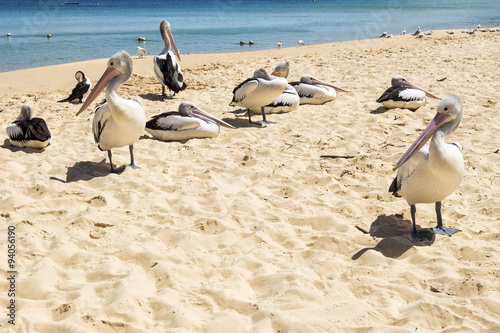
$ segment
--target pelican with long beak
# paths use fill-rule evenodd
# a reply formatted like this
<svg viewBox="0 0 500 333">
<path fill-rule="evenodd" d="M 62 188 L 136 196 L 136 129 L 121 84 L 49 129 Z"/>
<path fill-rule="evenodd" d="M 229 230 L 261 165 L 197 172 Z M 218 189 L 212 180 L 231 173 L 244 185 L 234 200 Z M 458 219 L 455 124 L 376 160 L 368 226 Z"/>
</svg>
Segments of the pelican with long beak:
<svg viewBox="0 0 500 333">
<path fill-rule="evenodd" d="M 417 230 L 415 216 L 417 203 L 435 203 L 435 209 L 437 217 L 437 227 L 433 228 L 433 232 L 450 236 L 461 230 L 443 227 L 441 212 L 441 201 L 454 192 L 460 185 L 465 172 L 461 145 L 457 143 L 445 144 L 445 137 L 457 129 L 462 118 L 463 106 L 459 96 L 452 93 L 442 100 L 437 107 L 437 114 L 398 162 L 394 168 L 398 172 L 389 189 L 396 197 L 400 193 L 406 200 L 410 206 L 413 226 L 412 238 L 417 241 L 432 239 L 433 235 L 427 235 Z M 425 145 L 430 138 L 430 145 Z"/>
<path fill-rule="evenodd" d="M 111 57 L 108 61 L 106 70 L 76 115 L 77 116 L 83 111 L 96 99 L 100 92 L 106 88 L 106 102 L 97 109 L 94 115 L 92 129 L 95 141 L 98 145 L 98 148 L 103 151 L 107 150 L 111 168 L 111 172 L 117 173 L 113 166 L 111 149 L 129 145 L 130 154 L 130 166 L 134 169 L 139 168 L 134 164 L 133 147 L 134 144 L 144 132 L 146 120 L 142 102 L 139 98 L 129 100 L 123 98 L 118 95 L 117 91 L 121 85 L 125 83 L 131 76 L 133 71 L 133 63 L 132 59 L 128 53 L 124 51 L 120 51 Z"/>
<path fill-rule="evenodd" d="M 21 111 L 17 119 L 11 124 L 7 126 L 6 130 L 9 141 L 12 145 L 23 148 L 26 147 L 40 149 L 47 147 L 51 142 L 51 133 L 44 119 L 35 117 L 33 117 L 33 110 L 30 105 L 24 103 L 21 107 Z"/>
<path fill-rule="evenodd" d="M 307 104 L 321 105 L 331 101 L 335 100 L 337 95 L 337 91 L 342 92 L 350 92 L 347 90 L 345 90 L 334 85 L 315 78 L 311 75 L 303 75 L 298 82 L 292 82 L 289 84 L 295 88 L 300 98 L 300 105 Z"/>
<path fill-rule="evenodd" d="M 235 127 L 216 117 L 200 109 L 193 102 L 183 102 L 179 105 L 178 112 L 166 112 L 152 117 L 146 124 L 146 131 L 151 134 L 154 138 L 164 141 L 177 141 L 186 140 L 194 138 L 214 138 L 218 136 L 220 131 L 220 126 L 235 129 Z"/>
<path fill-rule="evenodd" d="M 160 31 L 164 44 L 164 48 L 161 53 L 153 58 L 154 64 L 154 72 L 162 86 L 162 98 L 165 99 L 173 96 L 187 87 L 184 81 L 180 65 L 176 60 L 176 56 L 179 62 L 181 60 L 180 55 L 171 32 L 171 27 L 168 21 L 162 19 L 160 23 Z M 167 96 L 165 92 L 165 87 L 168 87 L 174 94 Z M 173 48 L 174 52 L 172 52 L 171 47 Z"/>
<path fill-rule="evenodd" d="M 440 98 L 407 81 L 403 76 L 394 76 L 391 81 L 391 86 L 377 99 L 377 103 L 381 103 L 386 109 L 395 108 L 404 108 L 413 110 L 413 111 L 426 104 L 428 101 L 427 97 L 438 99 Z"/>
</svg>

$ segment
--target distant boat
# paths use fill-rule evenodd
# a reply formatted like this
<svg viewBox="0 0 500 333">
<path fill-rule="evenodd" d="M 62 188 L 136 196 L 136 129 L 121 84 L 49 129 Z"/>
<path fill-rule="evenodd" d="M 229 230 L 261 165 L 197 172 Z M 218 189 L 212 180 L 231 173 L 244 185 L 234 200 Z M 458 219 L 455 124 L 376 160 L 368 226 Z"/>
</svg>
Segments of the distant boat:
<svg viewBox="0 0 500 333">
<path fill-rule="evenodd" d="M 65 5 L 77 5 L 80 3 L 78 2 L 64 2 Z"/>
</svg>

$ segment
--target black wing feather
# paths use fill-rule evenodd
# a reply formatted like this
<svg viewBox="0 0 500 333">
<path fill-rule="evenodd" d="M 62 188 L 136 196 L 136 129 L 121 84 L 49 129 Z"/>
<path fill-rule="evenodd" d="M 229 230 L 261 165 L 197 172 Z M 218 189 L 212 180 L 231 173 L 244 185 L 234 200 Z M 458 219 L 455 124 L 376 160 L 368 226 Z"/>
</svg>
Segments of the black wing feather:
<svg viewBox="0 0 500 333">
<path fill-rule="evenodd" d="M 180 67 L 177 63 L 173 61 L 171 52 L 166 54 L 166 60 L 159 57 L 156 58 L 156 61 L 160 69 L 163 74 L 163 80 L 165 85 L 172 91 L 176 93 L 185 89 L 187 86 L 184 80 Z M 175 66 L 172 66 L 172 63 L 175 63 Z"/>
</svg>

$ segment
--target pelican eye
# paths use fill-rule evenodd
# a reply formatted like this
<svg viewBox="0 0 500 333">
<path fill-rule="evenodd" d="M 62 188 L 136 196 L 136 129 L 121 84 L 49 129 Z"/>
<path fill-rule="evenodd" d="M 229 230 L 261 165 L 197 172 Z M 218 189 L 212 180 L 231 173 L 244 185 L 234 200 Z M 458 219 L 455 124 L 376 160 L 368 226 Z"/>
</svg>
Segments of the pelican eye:
<svg viewBox="0 0 500 333">
<path fill-rule="evenodd" d="M 448 106 L 443 108 L 443 112 L 446 113 L 449 111 L 449 107 Z"/>
<path fill-rule="evenodd" d="M 110 67 L 113 67 L 114 66 L 114 62 L 113 61 L 109 63 Z"/>
</svg>

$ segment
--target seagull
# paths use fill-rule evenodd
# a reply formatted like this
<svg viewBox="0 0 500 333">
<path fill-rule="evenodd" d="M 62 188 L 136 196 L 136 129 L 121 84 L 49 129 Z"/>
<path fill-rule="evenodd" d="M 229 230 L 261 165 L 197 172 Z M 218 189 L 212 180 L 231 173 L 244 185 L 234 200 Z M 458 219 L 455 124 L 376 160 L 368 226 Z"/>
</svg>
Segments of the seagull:
<svg viewBox="0 0 500 333">
<path fill-rule="evenodd" d="M 300 46 L 304 45 L 304 41 L 303 40 L 299 40 L 298 43 L 299 47 Z"/>
<path fill-rule="evenodd" d="M 136 49 L 140 55 L 140 59 L 141 58 L 146 54 L 148 54 L 150 53 L 143 48 L 139 46 Z"/>
<path fill-rule="evenodd" d="M 408 81 L 402 76 L 394 76 L 391 81 L 391 87 L 385 90 L 383 94 L 375 101 L 382 104 L 386 109 L 395 108 L 406 108 L 414 111 L 427 103 L 427 97 L 438 99 L 436 96 L 414 85 Z"/>
<path fill-rule="evenodd" d="M 212 115 L 200 109 L 193 102 L 183 102 L 179 105 L 178 112 L 166 112 L 152 117 L 146 124 L 146 131 L 151 134 L 154 138 L 164 141 L 187 140 L 193 138 L 213 138 L 217 137 L 220 131 L 220 126 L 235 129 L 235 127 Z"/>
<path fill-rule="evenodd" d="M 131 76 L 133 71 L 133 61 L 129 54 L 124 51 L 120 51 L 111 57 L 108 61 L 106 70 L 76 115 L 77 116 L 83 111 L 96 99 L 100 92 L 106 88 L 106 102 L 97 109 L 94 115 L 92 129 L 95 141 L 101 151 L 107 151 L 110 163 L 112 173 L 117 173 L 113 166 L 111 149 L 128 145 L 129 147 L 131 161 L 129 166 L 134 169 L 138 168 L 134 163 L 133 148 L 133 144 L 136 143 L 144 131 L 146 120 L 141 99 L 138 98 L 130 100 L 125 99 L 119 96 L 117 92 L 120 86 L 126 82 Z"/>
<path fill-rule="evenodd" d="M 388 37 L 388 33 L 387 32 L 383 32 L 379 37 L 380 38 L 384 38 Z"/>
<path fill-rule="evenodd" d="M 345 90 L 326 82 L 320 80 L 315 78 L 311 75 L 303 75 L 298 82 L 291 82 L 290 85 L 295 88 L 300 98 L 300 104 L 316 104 L 314 105 L 324 104 L 328 102 L 336 99 L 336 91 L 345 92 L 350 92 L 347 90 Z"/>
<path fill-rule="evenodd" d="M 279 48 L 282 46 L 282 40 L 281 40 L 277 43 L 276 47 Z"/>
<path fill-rule="evenodd" d="M 230 106 L 240 106 L 248 109 L 249 122 L 252 123 L 251 118 L 251 109 L 260 108 L 264 120 L 259 123 L 271 124 L 266 119 L 264 107 L 274 101 L 277 97 L 281 95 L 288 85 L 287 79 L 269 75 L 264 69 L 260 68 L 254 72 L 254 76 L 246 80 L 233 89 L 233 97 Z"/>
<path fill-rule="evenodd" d="M 402 33 L 401 31 L 401 35 L 405 35 L 406 33 L 406 28 L 403 28 Z"/>
<path fill-rule="evenodd" d="M 417 36 L 421 33 L 421 29 L 419 25 L 417 29 L 413 34 L 413 36 Z"/>
<path fill-rule="evenodd" d="M 79 99 L 79 102 L 82 103 L 84 95 L 91 89 L 91 82 L 85 75 L 82 71 L 77 71 L 75 74 L 75 78 L 78 82 L 77 84 L 68 98 L 61 100 L 57 101 L 60 102 L 70 102 L 76 99 Z"/>
<path fill-rule="evenodd" d="M 462 118 L 463 110 L 463 105 L 458 95 L 453 93 L 442 99 L 437 108 L 437 114 L 427 127 L 397 163 L 393 170 L 398 170 L 397 175 L 390 186 L 389 191 L 396 196 L 400 193 L 410 206 L 413 226 L 412 237 L 415 241 L 431 240 L 433 236 L 417 231 L 415 215 L 417 203 L 435 203 L 435 209 L 437 217 L 437 227 L 431 229 L 436 233 L 450 236 L 461 230 L 443 227 L 441 212 L 441 201 L 454 192 L 460 185 L 465 171 L 461 145 L 457 143 L 445 144 L 445 138 L 457 129 Z M 424 144 L 431 138 L 430 146 Z"/>
<path fill-rule="evenodd" d="M 42 149 L 48 146 L 51 142 L 51 133 L 44 119 L 40 118 L 33 118 L 33 111 L 30 105 L 23 103 L 20 114 L 16 120 L 11 124 L 7 126 L 6 130 L 9 141 L 12 145 L 23 148 L 25 147 Z"/>
<path fill-rule="evenodd" d="M 447 31 L 448 34 L 455 34 L 455 30 L 451 29 L 453 30 Z"/>
<path fill-rule="evenodd" d="M 160 23 L 160 31 L 164 44 L 164 48 L 160 54 L 154 57 L 154 72 L 162 86 L 162 98 L 166 99 L 167 95 L 165 93 L 165 86 L 175 93 L 169 97 L 173 96 L 177 93 L 185 89 L 186 87 L 180 66 L 176 60 L 176 56 L 180 62 L 180 56 L 171 32 L 171 27 L 168 21 L 162 19 Z M 174 52 L 170 49 L 172 45 Z"/>
</svg>

